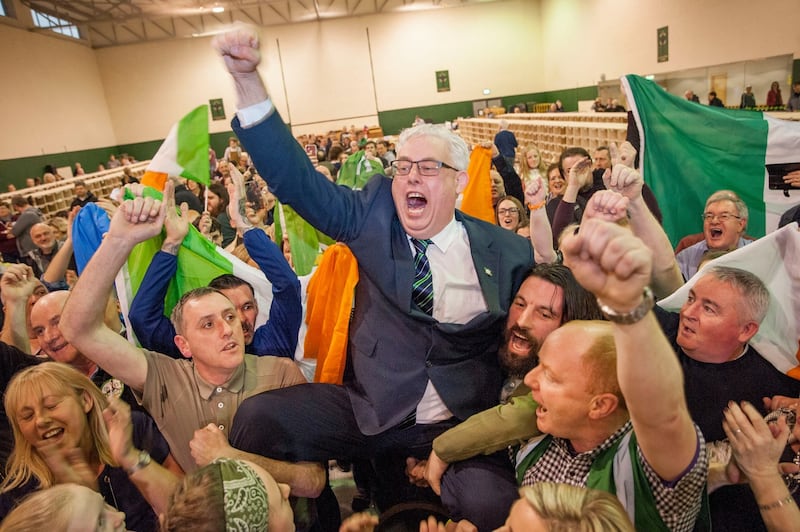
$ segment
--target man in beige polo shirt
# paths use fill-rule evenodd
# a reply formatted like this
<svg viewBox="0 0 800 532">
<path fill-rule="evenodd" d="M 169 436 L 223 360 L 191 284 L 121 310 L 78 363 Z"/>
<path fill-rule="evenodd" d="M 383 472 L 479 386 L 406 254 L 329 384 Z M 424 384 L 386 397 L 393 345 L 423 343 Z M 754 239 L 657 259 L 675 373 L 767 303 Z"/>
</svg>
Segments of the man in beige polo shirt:
<svg viewBox="0 0 800 532">
<path fill-rule="evenodd" d="M 176 331 L 175 341 L 185 359 L 176 360 L 154 352 L 135 347 L 102 323 L 102 307 L 94 303 L 104 299 L 111 289 L 114 278 L 135 245 L 159 234 L 167 216 L 176 216 L 172 183 L 168 183 L 164 191 L 165 202 L 141 197 L 123 203 L 112 219 L 108 233 L 82 274 L 64 309 L 60 325 L 63 336 L 87 357 L 132 388 L 158 424 L 179 464 L 188 472 L 221 456 L 243 458 L 257 463 L 269 471 L 278 482 L 289 484 L 295 496 L 317 497 L 325 482 L 324 468 L 316 463 L 291 463 L 274 460 L 236 450 L 228 444 L 227 436 L 235 411 L 244 399 L 261 392 L 306 382 L 294 362 L 286 358 L 258 357 L 244 353 L 244 336 L 235 307 L 222 293 L 210 288 L 202 288 L 186 293 L 173 310 L 172 318 Z"/>
</svg>

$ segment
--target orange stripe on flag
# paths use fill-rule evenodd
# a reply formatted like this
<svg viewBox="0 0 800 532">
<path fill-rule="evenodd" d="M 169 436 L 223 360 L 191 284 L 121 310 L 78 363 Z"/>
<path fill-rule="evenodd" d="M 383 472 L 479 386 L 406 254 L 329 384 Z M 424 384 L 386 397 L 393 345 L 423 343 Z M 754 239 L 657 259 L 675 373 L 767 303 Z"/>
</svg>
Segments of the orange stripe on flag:
<svg viewBox="0 0 800 532">
<path fill-rule="evenodd" d="M 463 194 L 461 210 L 467 214 L 494 224 L 495 218 L 491 195 L 491 180 L 490 176 L 491 160 L 491 149 L 477 146 L 472 152 L 468 169 L 469 180 Z"/>
<path fill-rule="evenodd" d="M 141 185 L 149 186 L 159 191 L 163 191 L 166 182 L 168 177 L 167 173 L 157 172 L 147 170 L 144 174 L 141 179 Z"/>
</svg>

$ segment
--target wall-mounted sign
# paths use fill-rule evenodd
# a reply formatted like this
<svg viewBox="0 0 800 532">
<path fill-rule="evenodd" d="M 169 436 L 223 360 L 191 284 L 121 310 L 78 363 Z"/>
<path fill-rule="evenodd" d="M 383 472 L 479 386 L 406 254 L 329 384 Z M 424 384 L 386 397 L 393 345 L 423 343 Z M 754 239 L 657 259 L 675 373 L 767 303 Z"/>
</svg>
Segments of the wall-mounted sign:
<svg viewBox="0 0 800 532">
<path fill-rule="evenodd" d="M 436 71 L 436 76 L 437 92 L 446 92 L 450 91 L 449 71 L 444 70 L 442 71 Z"/>
<path fill-rule="evenodd" d="M 669 41 L 668 26 L 657 29 L 657 59 L 659 63 L 663 62 L 667 62 L 669 58 Z"/>
<path fill-rule="evenodd" d="M 209 100 L 209 104 L 211 112 L 212 120 L 223 120 L 226 118 L 225 113 L 223 101 L 220 97 L 220 99 L 213 99 Z"/>
</svg>

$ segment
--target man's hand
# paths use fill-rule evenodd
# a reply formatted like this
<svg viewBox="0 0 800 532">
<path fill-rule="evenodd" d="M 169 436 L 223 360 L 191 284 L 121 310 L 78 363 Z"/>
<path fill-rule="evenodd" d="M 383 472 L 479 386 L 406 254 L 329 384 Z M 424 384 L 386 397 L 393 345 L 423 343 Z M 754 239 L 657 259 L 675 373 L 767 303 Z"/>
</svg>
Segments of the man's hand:
<svg viewBox="0 0 800 532">
<path fill-rule="evenodd" d="M 593 167 L 591 159 L 586 157 L 573 165 L 567 177 L 567 186 L 578 190 L 591 183 Z"/>
<path fill-rule="evenodd" d="M 72 483 L 87 487 L 95 491 L 99 491 L 96 472 L 93 472 L 80 448 L 63 449 L 59 443 L 51 443 L 46 441 L 36 445 L 38 451 L 42 456 L 53 474 L 56 483 L 61 484 Z"/>
<path fill-rule="evenodd" d="M 119 465 L 125 469 L 129 469 L 134 466 L 138 459 L 138 453 L 133 445 L 132 434 L 131 412 L 128 404 L 117 398 L 111 398 L 109 402 L 109 406 L 103 410 L 103 416 L 108 432 L 109 445 L 112 456 Z"/>
<path fill-rule="evenodd" d="M 233 449 L 229 444 L 226 436 L 215 424 L 210 424 L 205 427 L 196 431 L 193 438 L 189 443 L 191 453 L 198 466 L 202 467 L 216 459 L 222 457 L 233 457 Z"/>
<path fill-rule="evenodd" d="M 424 477 L 430 487 L 437 495 L 441 495 L 441 479 L 446 470 L 449 466 L 449 464 L 441 459 L 433 449 L 431 452 L 425 464 Z"/>
<path fill-rule="evenodd" d="M 787 174 L 783 177 L 783 182 L 791 185 L 795 187 L 800 187 L 800 170 L 794 171 Z"/>
<path fill-rule="evenodd" d="M 609 151 L 612 164 L 612 168 L 606 170 L 603 176 L 604 183 L 607 189 L 617 192 L 632 201 L 640 197 L 643 184 L 643 180 L 641 174 L 632 168 L 632 159 L 630 167 L 624 163 L 623 153 L 617 147 L 615 143 L 611 143 L 609 147 Z M 630 143 L 626 143 L 631 148 Z"/>
<path fill-rule="evenodd" d="M 172 254 L 176 254 L 178 249 L 189 231 L 188 210 L 188 204 L 184 202 L 180 205 L 180 213 L 176 208 L 174 192 L 174 186 L 168 195 L 166 188 L 163 197 L 163 201 L 165 205 L 165 211 L 164 226 L 166 234 L 165 239 L 162 245 L 162 250 Z"/>
<path fill-rule="evenodd" d="M 723 428 L 731 445 L 738 468 L 750 479 L 757 477 L 770 477 L 776 475 L 777 464 L 786 445 L 790 431 L 783 416 L 779 417 L 774 426 L 774 430 L 768 425 L 757 410 L 750 404 L 744 401 L 740 406 L 734 402 L 730 402 L 724 413 Z"/>
<path fill-rule="evenodd" d="M 30 266 L 23 264 L 9 264 L 0 279 L 0 291 L 3 303 L 15 303 L 26 302 L 38 284 Z"/>
<path fill-rule="evenodd" d="M 419 460 L 409 456 L 406 460 L 406 469 L 405 471 L 410 483 L 418 487 L 428 487 L 428 484 L 425 478 L 424 471 L 425 473 L 426 464 L 424 460 Z"/>
<path fill-rule="evenodd" d="M 243 176 L 235 167 L 231 166 L 230 172 L 231 182 L 226 186 L 230 199 L 228 207 L 229 216 L 233 226 L 242 231 L 254 227 L 248 218 L 247 213 L 246 193 Z"/>
<path fill-rule="evenodd" d="M 378 524 L 379 520 L 377 516 L 371 513 L 365 512 L 360 512 L 351 515 L 343 521 L 339 529 L 339 532 L 372 532 Z"/>
<path fill-rule="evenodd" d="M 134 199 L 124 201 L 120 206 L 111 221 L 108 233 L 109 237 L 115 237 L 134 245 L 160 234 L 164 222 L 166 210 L 162 202 L 151 197 L 144 197 L 138 196 Z M 173 196 L 174 190 L 172 183 L 168 181 L 163 192 L 165 197 Z"/>
<path fill-rule="evenodd" d="M 561 248 L 564 254 L 564 262 L 572 271 L 580 284 L 617 312 L 627 312 L 634 308 L 642 301 L 644 288 L 650 283 L 652 266 L 652 251 L 626 228 L 602 220 L 594 219 L 582 223 L 577 234 L 566 235 L 562 241 Z"/>
<path fill-rule="evenodd" d="M 80 211 L 81 207 L 76 205 L 76 206 L 72 208 L 68 214 L 67 221 L 67 233 L 66 240 L 72 240 L 72 236 L 73 226 L 74 220 Z"/>
<path fill-rule="evenodd" d="M 222 57 L 229 72 L 235 77 L 245 74 L 255 73 L 261 59 L 259 38 L 254 29 L 247 27 L 242 27 L 215 37 L 212 42 L 212 46 Z"/>
<path fill-rule="evenodd" d="M 538 205 L 544 201 L 548 190 L 540 176 L 531 180 L 525 190 L 525 200 L 530 205 Z"/>
<path fill-rule="evenodd" d="M 612 158 L 612 164 L 620 164 L 633 169 L 636 155 L 637 153 L 633 145 L 629 142 L 625 141 L 618 147 L 618 161 L 615 163 Z M 610 145 L 616 147 L 616 142 Z M 611 158 L 611 151 L 610 156 Z"/>
<path fill-rule="evenodd" d="M 620 220 L 626 217 L 629 200 L 622 195 L 611 190 L 601 190 L 592 195 L 586 206 L 582 220 L 585 221 L 595 218 L 615 223 Z"/>
</svg>

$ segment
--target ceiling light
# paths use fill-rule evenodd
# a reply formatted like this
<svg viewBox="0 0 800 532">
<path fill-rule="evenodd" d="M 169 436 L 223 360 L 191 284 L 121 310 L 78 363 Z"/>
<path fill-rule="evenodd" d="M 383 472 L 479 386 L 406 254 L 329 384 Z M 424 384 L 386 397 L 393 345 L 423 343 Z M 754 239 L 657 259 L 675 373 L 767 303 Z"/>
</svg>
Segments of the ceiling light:
<svg viewBox="0 0 800 532">
<path fill-rule="evenodd" d="M 211 8 L 212 13 L 219 14 L 219 13 L 223 13 L 225 10 L 226 9 L 222 6 L 220 5 L 216 5 Z"/>
</svg>

